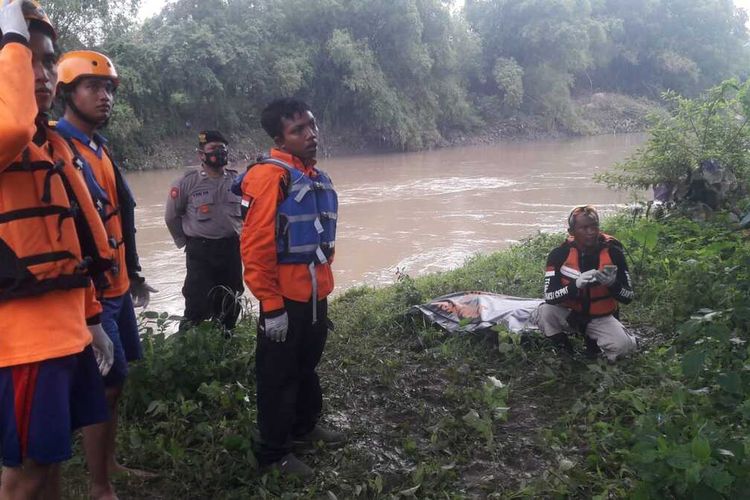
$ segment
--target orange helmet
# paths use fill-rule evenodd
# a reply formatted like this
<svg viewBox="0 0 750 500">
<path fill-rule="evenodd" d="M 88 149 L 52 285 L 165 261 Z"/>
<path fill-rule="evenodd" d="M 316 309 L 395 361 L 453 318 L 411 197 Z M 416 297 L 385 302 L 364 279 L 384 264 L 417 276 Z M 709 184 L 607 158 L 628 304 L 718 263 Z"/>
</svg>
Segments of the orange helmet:
<svg viewBox="0 0 750 500">
<path fill-rule="evenodd" d="M 75 83 L 79 78 L 86 77 L 97 77 L 106 78 L 112 80 L 116 86 L 119 85 L 119 78 L 112 62 L 108 57 L 96 51 L 84 50 L 66 52 L 59 60 L 57 68 L 59 85 L 69 85 Z"/>
<path fill-rule="evenodd" d="M 51 37 L 53 41 L 57 39 L 57 34 L 48 16 L 38 1 L 34 0 L 20 0 L 22 3 L 22 10 L 24 17 L 29 23 L 29 28 L 37 27 L 41 29 Z"/>
</svg>

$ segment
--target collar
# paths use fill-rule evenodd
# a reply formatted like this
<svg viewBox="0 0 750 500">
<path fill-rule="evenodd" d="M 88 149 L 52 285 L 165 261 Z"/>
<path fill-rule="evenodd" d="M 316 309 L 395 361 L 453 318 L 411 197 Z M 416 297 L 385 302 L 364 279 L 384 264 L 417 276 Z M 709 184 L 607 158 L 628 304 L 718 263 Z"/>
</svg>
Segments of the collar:
<svg viewBox="0 0 750 500">
<path fill-rule="evenodd" d="M 301 159 L 291 154 L 276 148 L 272 148 L 270 151 L 270 157 L 283 161 L 288 164 L 307 175 L 310 175 L 315 172 L 315 167 L 316 161 L 314 160 L 312 164 L 306 166 Z"/>
<path fill-rule="evenodd" d="M 87 147 L 95 153 L 99 159 L 102 157 L 102 147 L 108 142 L 106 138 L 100 134 L 96 133 L 95 132 L 92 139 L 64 118 L 61 118 L 57 123 L 56 130 L 64 136 L 68 138 L 76 139 L 79 143 Z"/>
<path fill-rule="evenodd" d="M 216 178 L 218 179 L 220 177 L 209 177 L 208 174 L 205 169 L 201 165 L 199 172 L 200 177 L 203 178 L 209 179 Z M 222 177 L 225 178 L 229 175 L 225 168 Z"/>
</svg>

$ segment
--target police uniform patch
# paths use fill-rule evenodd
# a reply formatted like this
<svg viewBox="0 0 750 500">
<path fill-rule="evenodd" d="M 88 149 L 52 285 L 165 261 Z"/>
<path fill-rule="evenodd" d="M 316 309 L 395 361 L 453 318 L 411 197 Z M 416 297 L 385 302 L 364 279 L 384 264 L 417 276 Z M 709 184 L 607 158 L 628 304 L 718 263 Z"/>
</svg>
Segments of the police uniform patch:
<svg viewBox="0 0 750 500">
<path fill-rule="evenodd" d="M 199 209 L 201 213 L 205 214 L 208 213 L 209 213 L 209 205 L 201 205 Z"/>
<path fill-rule="evenodd" d="M 172 199 L 176 199 L 179 195 L 179 188 L 175 187 L 173 187 L 170 192 L 170 196 Z"/>
</svg>

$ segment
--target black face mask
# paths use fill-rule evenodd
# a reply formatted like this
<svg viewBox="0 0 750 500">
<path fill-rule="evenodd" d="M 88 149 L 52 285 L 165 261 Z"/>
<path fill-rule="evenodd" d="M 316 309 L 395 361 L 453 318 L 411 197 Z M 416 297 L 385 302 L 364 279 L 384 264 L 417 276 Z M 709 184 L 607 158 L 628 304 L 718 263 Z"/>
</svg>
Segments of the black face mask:
<svg viewBox="0 0 750 500">
<path fill-rule="evenodd" d="M 225 145 L 209 153 L 207 152 L 204 153 L 205 157 L 204 161 L 205 165 L 213 169 L 220 169 L 228 164 L 228 149 Z"/>
</svg>

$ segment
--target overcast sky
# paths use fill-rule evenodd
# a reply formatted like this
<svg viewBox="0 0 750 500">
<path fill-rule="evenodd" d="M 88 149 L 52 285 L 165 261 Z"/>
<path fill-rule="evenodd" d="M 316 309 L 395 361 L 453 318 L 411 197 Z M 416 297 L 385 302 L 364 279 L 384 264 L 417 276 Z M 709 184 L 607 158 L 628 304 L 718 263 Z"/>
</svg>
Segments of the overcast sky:
<svg viewBox="0 0 750 500">
<path fill-rule="evenodd" d="M 139 13 L 139 18 L 142 20 L 157 14 L 166 3 L 166 0 L 143 0 Z"/>
<path fill-rule="evenodd" d="M 139 18 L 142 20 L 154 15 L 158 13 L 161 9 L 169 0 L 143 0 L 139 14 Z M 750 12 L 750 0 L 735 0 L 736 5 L 745 9 Z M 464 0 L 453 0 L 457 4 L 462 4 Z M 316 0 L 309 0 L 314 1 Z"/>
</svg>

